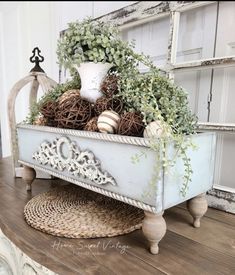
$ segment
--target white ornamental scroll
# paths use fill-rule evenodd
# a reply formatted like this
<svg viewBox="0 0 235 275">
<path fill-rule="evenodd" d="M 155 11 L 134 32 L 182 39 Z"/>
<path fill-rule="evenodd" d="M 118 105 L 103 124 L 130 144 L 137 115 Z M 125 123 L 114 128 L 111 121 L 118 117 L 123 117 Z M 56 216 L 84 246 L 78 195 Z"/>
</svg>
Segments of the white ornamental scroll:
<svg viewBox="0 0 235 275">
<path fill-rule="evenodd" d="M 38 162 L 42 165 L 50 165 L 54 169 L 61 171 L 65 170 L 70 172 L 74 176 L 84 177 L 84 179 L 88 179 L 97 184 L 101 185 L 105 184 L 109 184 L 116 185 L 114 178 L 105 171 L 102 171 L 100 161 L 96 159 L 93 153 L 89 151 L 81 151 L 75 142 L 71 142 L 69 138 L 65 137 L 57 138 L 51 143 L 46 140 L 41 144 L 39 150 L 33 154 L 32 158 Z M 63 154 L 62 146 L 66 145 L 68 150 L 68 157 Z"/>
</svg>

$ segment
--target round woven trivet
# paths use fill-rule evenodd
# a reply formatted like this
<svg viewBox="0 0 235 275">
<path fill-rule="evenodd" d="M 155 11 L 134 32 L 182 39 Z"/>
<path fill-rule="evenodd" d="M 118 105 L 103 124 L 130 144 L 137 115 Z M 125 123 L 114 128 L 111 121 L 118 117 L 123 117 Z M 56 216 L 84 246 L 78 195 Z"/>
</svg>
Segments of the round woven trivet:
<svg viewBox="0 0 235 275">
<path fill-rule="evenodd" d="M 24 215 L 27 223 L 34 228 L 52 235 L 71 238 L 85 238 L 108 237 L 125 234 L 140 228 L 144 217 L 144 211 L 129 205 L 74 185 L 67 185 L 54 188 L 47 192 L 38 195 L 31 199 L 26 205 L 24 209 Z"/>
</svg>

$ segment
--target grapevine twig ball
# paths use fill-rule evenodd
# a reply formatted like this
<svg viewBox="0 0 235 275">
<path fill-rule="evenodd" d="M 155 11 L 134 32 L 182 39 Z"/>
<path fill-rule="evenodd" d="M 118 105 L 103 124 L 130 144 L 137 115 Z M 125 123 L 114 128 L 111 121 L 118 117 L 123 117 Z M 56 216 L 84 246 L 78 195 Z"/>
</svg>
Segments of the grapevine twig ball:
<svg viewBox="0 0 235 275">
<path fill-rule="evenodd" d="M 120 99 L 116 97 L 117 98 L 109 98 L 109 100 L 107 102 L 107 109 L 112 110 L 119 114 L 120 115 L 122 113 L 123 109 L 123 102 L 120 100 L 122 99 Z"/>
<path fill-rule="evenodd" d="M 71 96 L 76 95 L 80 95 L 80 90 L 78 89 L 70 89 L 72 90 L 68 90 L 65 92 L 60 96 L 58 102 L 59 100 L 59 104 L 62 104 L 64 100 L 66 100 Z"/>
<path fill-rule="evenodd" d="M 107 105 L 108 105 L 109 98 L 103 96 L 103 97 L 100 98 L 96 100 L 94 107 L 94 112 L 95 110 L 96 115 L 99 115 L 106 110 L 109 109 Z"/>
<path fill-rule="evenodd" d="M 122 99 L 117 98 L 113 98 L 101 97 L 96 102 L 94 106 L 95 113 L 98 115 L 99 115 L 106 110 L 112 110 L 117 113 L 120 115 L 123 109 L 123 104 L 121 100 Z"/>
<path fill-rule="evenodd" d="M 42 105 L 39 110 L 42 115 L 46 118 L 48 119 L 52 119 L 52 121 L 55 117 L 56 109 L 57 109 L 57 105 L 58 105 L 56 101 L 50 100 L 49 100 L 42 104 Z"/>
<path fill-rule="evenodd" d="M 68 97 L 58 104 L 58 108 L 56 114 L 56 121 L 58 122 L 58 126 L 62 128 L 80 129 L 81 131 L 86 124 L 90 119 L 92 115 L 92 107 L 91 103 L 81 98 L 79 94 L 73 94 Z"/>
<path fill-rule="evenodd" d="M 108 97 L 112 97 L 114 95 L 118 93 L 118 77 L 114 74 L 110 74 L 106 76 L 101 85 L 101 90 L 105 96 L 106 95 Z"/>
<path fill-rule="evenodd" d="M 139 113 L 131 112 L 127 112 L 121 116 L 118 127 L 117 132 L 120 135 L 135 136 L 139 136 L 139 137 L 143 136 L 144 127 L 143 118 L 141 114 Z"/>
<path fill-rule="evenodd" d="M 112 134 L 116 132 L 120 118 L 119 114 L 111 110 L 105 110 L 98 118 L 98 123 L 97 123 L 99 131 L 103 133 L 108 133 Z"/>
</svg>

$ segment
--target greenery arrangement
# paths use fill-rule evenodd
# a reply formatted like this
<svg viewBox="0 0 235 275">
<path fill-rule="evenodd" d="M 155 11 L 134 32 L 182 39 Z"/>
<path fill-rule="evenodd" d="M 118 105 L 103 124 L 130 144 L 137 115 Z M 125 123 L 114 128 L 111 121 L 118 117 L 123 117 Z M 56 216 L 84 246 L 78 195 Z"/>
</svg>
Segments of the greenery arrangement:
<svg viewBox="0 0 235 275">
<path fill-rule="evenodd" d="M 94 62 L 111 63 L 118 68 L 123 66 L 127 66 L 135 62 L 133 49 L 128 44 L 121 39 L 117 28 L 109 24 L 99 21 L 93 21 L 89 18 L 79 22 L 75 22 L 69 23 L 68 29 L 58 42 L 57 53 L 59 64 L 70 70 L 84 62 Z"/>
<path fill-rule="evenodd" d="M 183 177 L 184 181 L 180 192 L 185 195 L 191 178 L 192 172 L 190 161 L 187 155 L 188 148 L 193 146 L 188 136 L 194 134 L 196 129 L 197 119 L 190 111 L 188 104 L 187 94 L 182 88 L 175 85 L 154 66 L 148 57 L 142 54 L 138 54 L 134 52 L 134 42 L 130 43 L 122 41 L 119 35 L 117 28 L 107 23 L 86 19 L 81 22 L 74 22 L 69 24 L 69 28 L 59 40 L 57 52 L 59 64 L 73 71 L 74 67 L 84 62 L 108 62 L 113 64 L 112 73 L 118 75 L 118 92 L 115 96 L 119 97 L 125 104 L 125 111 L 129 112 L 132 111 L 140 112 L 143 116 L 143 120 L 146 125 L 153 121 L 158 120 L 162 122 L 162 126 L 165 134 L 159 139 L 153 141 L 151 148 L 157 152 L 161 151 L 163 155 L 163 159 L 157 159 L 158 166 L 155 167 L 156 172 L 150 184 L 150 189 L 147 193 L 151 192 L 155 188 L 162 166 L 166 169 L 172 167 L 179 156 L 183 160 L 185 172 Z M 36 104 L 31 112 L 28 122 L 33 124 L 35 117 L 39 114 L 40 105 L 48 100 L 56 100 L 67 90 L 73 88 L 79 88 L 80 84 L 78 77 L 71 82 L 59 85 Z M 168 143 L 174 141 L 176 152 L 176 156 L 170 160 L 167 153 Z M 139 63 L 143 63 L 149 70 L 146 74 L 141 74 L 138 69 Z M 142 155 L 132 157 L 134 162 L 138 161 Z M 160 154 L 156 153 L 156 159 Z"/>
<path fill-rule="evenodd" d="M 187 94 L 182 88 L 175 85 L 168 79 L 160 74 L 159 70 L 150 63 L 149 72 L 145 74 L 141 74 L 135 70 L 131 70 L 122 73 L 120 80 L 120 90 L 119 94 L 127 106 L 127 110 L 131 111 L 133 109 L 142 113 L 146 125 L 151 122 L 158 120 L 162 122 L 163 132 L 163 136 L 159 139 L 152 139 L 151 149 L 157 152 L 155 166 L 155 172 L 149 185 L 149 189 L 143 194 L 146 196 L 150 195 L 156 188 L 156 184 L 160 177 L 160 172 L 163 166 L 167 174 L 170 170 L 170 167 L 174 167 L 177 158 L 181 158 L 184 164 L 184 168 L 183 183 L 181 189 L 181 194 L 185 196 L 191 179 L 192 173 L 190 158 L 186 155 L 189 148 L 195 149 L 195 147 L 188 135 L 194 134 L 196 131 L 197 117 L 191 113 L 189 108 Z M 173 158 L 169 158 L 167 150 L 168 146 L 172 141 L 175 143 L 176 153 Z M 133 156 L 133 162 L 138 162 L 143 155 L 141 151 L 140 155 Z M 163 157 L 161 160 L 159 152 L 162 152 Z"/>
</svg>

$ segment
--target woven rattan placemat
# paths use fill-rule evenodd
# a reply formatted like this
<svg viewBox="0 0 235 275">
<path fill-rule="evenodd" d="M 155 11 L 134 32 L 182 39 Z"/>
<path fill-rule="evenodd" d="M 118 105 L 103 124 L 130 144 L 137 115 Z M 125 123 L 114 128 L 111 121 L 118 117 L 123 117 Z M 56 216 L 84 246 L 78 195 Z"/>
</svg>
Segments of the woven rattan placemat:
<svg viewBox="0 0 235 275">
<path fill-rule="evenodd" d="M 125 234 L 140 228 L 144 217 L 144 211 L 137 208 L 85 189 L 74 185 L 67 185 L 53 188 L 49 191 L 38 195 L 31 199 L 26 205 L 24 209 L 24 215 L 27 223 L 34 228 L 52 235 L 71 238 L 85 238 L 108 237 Z"/>
</svg>

